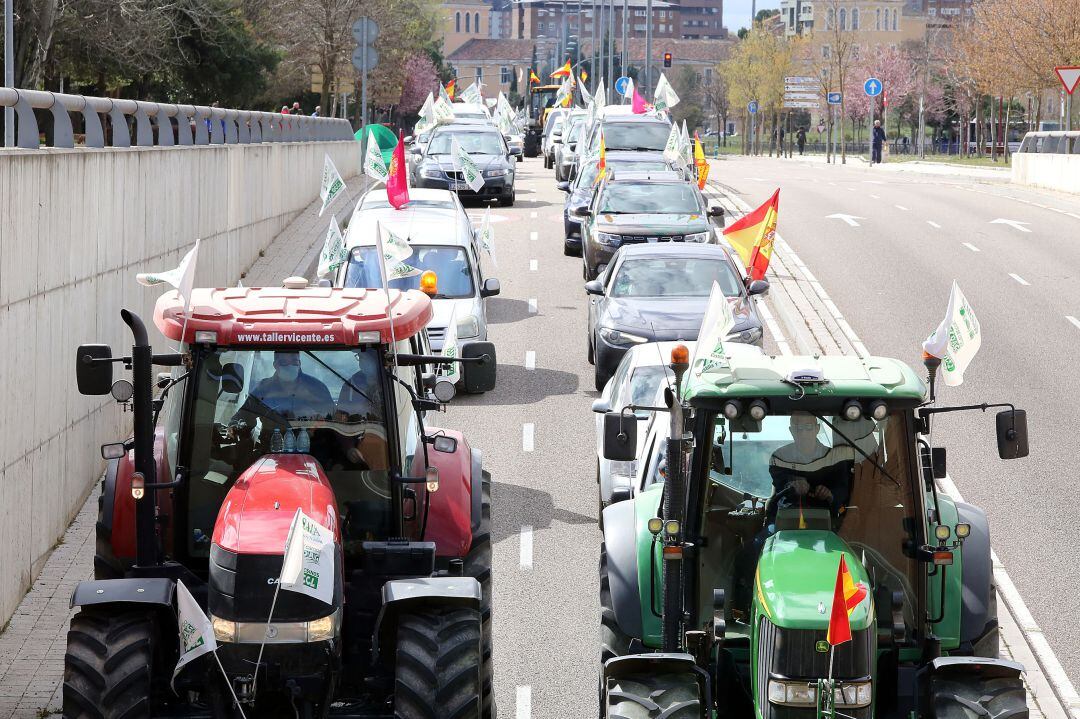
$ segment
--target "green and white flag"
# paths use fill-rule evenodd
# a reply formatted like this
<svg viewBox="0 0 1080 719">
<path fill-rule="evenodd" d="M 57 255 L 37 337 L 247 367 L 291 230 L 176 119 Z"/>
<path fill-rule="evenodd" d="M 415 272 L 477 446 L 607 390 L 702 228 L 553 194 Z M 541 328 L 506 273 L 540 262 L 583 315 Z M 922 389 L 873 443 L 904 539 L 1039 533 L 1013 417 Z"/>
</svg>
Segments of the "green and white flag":
<svg viewBox="0 0 1080 719">
<path fill-rule="evenodd" d="M 482 173 L 469 154 L 463 149 L 455 136 L 452 140 L 451 154 L 454 167 L 461 173 L 463 179 L 473 192 L 479 192 L 484 183 Z"/>
<path fill-rule="evenodd" d="M 588 107 L 593 102 L 593 98 L 588 90 L 585 82 L 579 78 L 578 83 L 578 88 L 584 104 Z"/>
<path fill-rule="evenodd" d="M 385 183 L 388 176 L 388 169 L 384 160 L 377 141 L 376 140 L 373 131 L 369 130 L 369 134 L 366 145 L 364 165 L 364 173 L 369 177 L 376 181 Z"/>
<path fill-rule="evenodd" d="M 320 193 L 322 204 L 319 215 L 321 217 L 326 208 L 345 190 L 345 184 L 331 159 L 327 153 L 325 156 Z"/>
<path fill-rule="evenodd" d="M 923 344 L 923 351 L 942 360 L 943 380 L 947 386 L 959 386 L 963 381 L 963 374 L 981 346 L 981 328 L 973 310 L 954 279 L 946 312 L 944 318 L 935 331 Z"/>
<path fill-rule="evenodd" d="M 449 105 L 453 101 L 440 81 L 439 86 L 439 98 Z"/>
<path fill-rule="evenodd" d="M 595 93 L 593 94 L 594 102 L 598 108 L 606 106 L 606 90 L 603 78 L 601 78 L 598 83 Z"/>
<path fill-rule="evenodd" d="M 436 125 L 436 117 L 434 111 L 434 95 L 430 91 L 418 114 L 419 116 L 416 124 L 414 128 L 414 134 L 421 134 L 430 130 Z"/>
<path fill-rule="evenodd" d="M 680 102 L 680 99 L 668 81 L 665 75 L 661 73 L 654 95 L 654 106 L 656 110 L 666 110 L 672 108 Z"/>
<path fill-rule="evenodd" d="M 142 285 L 150 287 L 160 284 L 168 284 L 175 288 L 183 301 L 185 315 L 189 312 L 199 248 L 200 240 L 196 239 L 195 246 L 184 257 L 177 268 L 163 272 L 153 273 L 137 273 L 136 280 Z"/>
<path fill-rule="evenodd" d="M 731 305 L 716 282 L 713 281 L 708 304 L 699 331 L 691 362 L 691 371 L 698 376 L 726 363 L 724 348 L 724 343 L 735 324 L 735 319 Z"/>
<path fill-rule="evenodd" d="M 466 90 L 461 93 L 460 98 L 462 102 L 480 104 L 483 102 L 481 90 L 474 81 Z"/>
<path fill-rule="evenodd" d="M 182 581 L 177 581 L 176 590 L 177 613 L 179 640 L 179 659 L 173 672 L 172 683 L 183 667 L 205 654 L 216 651 L 217 645 L 212 623 Z"/>
<path fill-rule="evenodd" d="M 413 254 L 413 249 L 408 242 L 380 224 L 376 226 L 376 239 L 377 249 L 383 263 L 384 289 L 388 291 L 388 283 L 392 280 L 415 276 L 421 274 L 420 270 L 404 262 Z"/>
<path fill-rule="evenodd" d="M 663 157 L 665 161 L 673 165 L 683 165 L 684 161 L 684 154 L 682 148 L 682 141 L 677 124 L 673 122 L 663 152 Z"/>
<path fill-rule="evenodd" d="M 694 167 L 693 147 L 689 137 L 686 123 L 684 119 L 682 126 L 681 135 L 681 140 L 684 166 L 689 167 Z"/>
<path fill-rule="evenodd" d="M 433 103 L 433 111 L 436 124 L 440 124 L 450 122 L 454 119 L 454 114 L 451 103 L 441 97 Z"/>
<path fill-rule="evenodd" d="M 478 240 L 481 250 L 485 252 L 491 259 L 493 266 L 497 267 L 497 262 L 495 254 L 495 238 L 494 231 L 491 224 L 489 214 L 490 208 L 486 206 L 478 236 Z"/>
<path fill-rule="evenodd" d="M 347 259 L 347 254 L 344 239 L 339 225 L 336 220 L 336 216 L 332 216 L 318 261 L 317 276 L 321 278 L 337 271 Z"/>
<path fill-rule="evenodd" d="M 514 112 L 504 93 L 500 91 L 497 98 L 496 106 L 497 110 L 501 115 L 505 115 L 508 119 L 512 120 L 514 116 Z"/>
<path fill-rule="evenodd" d="M 333 532 L 310 517 L 298 508 L 293 518 L 286 543 L 284 559 L 279 581 L 280 589 L 308 595 L 329 605 L 333 604 L 335 577 L 335 556 Z"/>
<path fill-rule="evenodd" d="M 514 129 L 511 117 L 501 112 L 496 111 L 496 118 L 497 126 L 501 134 L 506 135 L 513 134 Z"/>
<path fill-rule="evenodd" d="M 443 357 L 454 359 L 459 358 L 459 348 L 456 313 L 456 306 L 451 315 L 449 323 L 446 329 L 441 353 Z M 440 376 L 451 382 L 456 383 L 460 380 L 460 364 L 456 362 L 441 365 Z"/>
</svg>

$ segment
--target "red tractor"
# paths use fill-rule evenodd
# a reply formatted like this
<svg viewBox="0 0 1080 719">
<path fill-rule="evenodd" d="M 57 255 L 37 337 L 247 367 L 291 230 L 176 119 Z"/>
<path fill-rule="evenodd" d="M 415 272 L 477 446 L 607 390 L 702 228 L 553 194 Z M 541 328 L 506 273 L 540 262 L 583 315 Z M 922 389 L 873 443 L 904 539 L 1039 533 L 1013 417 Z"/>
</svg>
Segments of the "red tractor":
<svg viewBox="0 0 1080 719">
<path fill-rule="evenodd" d="M 154 353 L 141 318 L 124 309 L 121 316 L 135 337 L 130 356 L 114 357 L 108 345 L 81 345 L 76 359 L 79 391 L 88 395 L 110 394 L 133 409 L 133 438 L 101 447 L 108 464 L 99 507 L 94 580 L 81 582 L 75 591 L 65 662 L 63 708 L 65 718 L 234 717 L 492 717 L 490 480 L 478 452 L 458 432 L 426 426 L 426 416 L 442 405 L 431 397 L 437 364 L 459 362 L 467 391 L 489 391 L 494 385 L 496 354 L 491 342 L 465 343 L 455 360 L 429 354 L 425 328 L 432 314 L 431 299 L 422 293 L 359 289 L 309 287 L 294 279 L 281 288 L 195 289 L 188 312 L 176 291 L 160 297 L 154 315 L 158 329 L 179 352 Z M 289 528 L 298 510 L 332 534 L 331 586 L 322 599 L 294 591 L 278 591 Z M 209 619 L 218 648 L 174 670 L 181 654 L 177 601 L 184 587 Z M 131 379 L 112 380 L 115 362 L 131 369 Z M 172 370 L 153 377 L 154 365 Z"/>
</svg>

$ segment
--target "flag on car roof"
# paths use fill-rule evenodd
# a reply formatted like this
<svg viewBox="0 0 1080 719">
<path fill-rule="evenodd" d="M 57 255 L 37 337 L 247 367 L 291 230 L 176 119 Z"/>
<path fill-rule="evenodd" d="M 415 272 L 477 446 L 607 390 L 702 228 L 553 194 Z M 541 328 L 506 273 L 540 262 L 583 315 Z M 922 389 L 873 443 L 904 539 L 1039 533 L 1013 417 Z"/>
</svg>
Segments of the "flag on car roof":
<svg viewBox="0 0 1080 719">
<path fill-rule="evenodd" d="M 345 184 L 328 153 L 324 155 L 324 165 L 320 190 L 320 196 L 322 200 L 322 206 L 318 215 L 321 217 L 326 208 L 342 193 L 345 188 Z"/>
<path fill-rule="evenodd" d="M 601 128 L 599 135 L 599 153 L 598 170 L 597 175 L 594 181 L 594 185 L 600 182 L 606 174 L 607 165 L 606 164 L 606 144 L 603 133 Z"/>
<path fill-rule="evenodd" d="M 654 95 L 654 105 L 657 110 L 666 110 L 672 108 L 680 102 L 680 99 L 668 81 L 665 75 L 661 73 Z"/>
<path fill-rule="evenodd" d="M 389 170 L 386 165 L 373 131 L 369 129 L 365 151 L 364 168 L 364 173 L 369 177 L 378 182 L 386 182 Z"/>
<path fill-rule="evenodd" d="M 924 352 L 942 360 L 943 380 L 947 386 L 957 386 L 963 383 L 963 373 L 981 346 L 981 327 L 970 304 L 954 279 L 945 316 L 935 331 L 923 344 Z"/>
<path fill-rule="evenodd" d="M 768 266 L 772 254 L 778 213 L 779 189 L 777 189 L 770 199 L 723 230 L 723 234 L 731 246 L 736 250 L 746 267 L 751 279 L 762 279 Z"/>
<path fill-rule="evenodd" d="M 153 273 L 138 273 L 135 278 L 140 284 L 149 287 L 164 283 L 170 285 L 176 289 L 184 304 L 184 313 L 186 317 L 189 312 L 199 248 L 200 240 L 196 238 L 195 245 L 184 257 L 177 268 L 163 272 Z"/>
<path fill-rule="evenodd" d="M 648 104 L 642 95 L 637 91 L 636 87 L 632 87 L 632 98 L 631 109 L 633 114 L 644 114 L 648 108 Z"/>
<path fill-rule="evenodd" d="M 588 78 L 588 74 L 586 70 L 582 69 L 580 72 L 580 77 L 582 82 L 585 82 Z"/>
<path fill-rule="evenodd" d="M 386 188 L 388 201 L 396 209 L 400 209 L 409 202 L 407 175 L 407 169 L 404 150 L 404 144 L 401 131 L 399 130 L 398 142 L 394 149 L 386 180 Z"/>
<path fill-rule="evenodd" d="M 550 78 L 562 77 L 566 77 L 571 75 L 571 63 L 569 59 L 567 59 L 565 64 L 550 74 Z"/>
<path fill-rule="evenodd" d="M 449 99 L 451 102 L 454 98 L 456 82 L 456 78 L 450 80 L 445 87 L 445 91 Z"/>
<path fill-rule="evenodd" d="M 709 166 L 705 157 L 703 147 L 698 133 L 695 131 L 694 136 L 695 142 L 693 158 L 695 167 L 697 170 L 697 180 L 699 190 L 703 190 L 706 183 L 709 171 Z"/>
<path fill-rule="evenodd" d="M 529 79 L 530 83 L 539 83 L 540 79 L 534 71 L 530 68 L 529 75 Z"/>
<path fill-rule="evenodd" d="M 868 596 L 868 588 L 862 583 L 855 584 L 846 564 L 845 555 L 841 553 L 838 569 L 830 618 L 827 633 L 827 641 L 833 646 L 850 641 L 852 637 L 849 618 L 854 609 Z"/>
</svg>

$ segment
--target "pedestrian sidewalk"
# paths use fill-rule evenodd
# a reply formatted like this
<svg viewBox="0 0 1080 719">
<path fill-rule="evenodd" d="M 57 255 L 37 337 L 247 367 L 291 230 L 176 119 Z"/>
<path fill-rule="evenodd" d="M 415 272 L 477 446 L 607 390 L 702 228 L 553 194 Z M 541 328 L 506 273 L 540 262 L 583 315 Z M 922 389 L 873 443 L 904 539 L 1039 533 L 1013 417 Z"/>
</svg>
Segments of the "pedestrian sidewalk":
<svg viewBox="0 0 1080 719">
<path fill-rule="evenodd" d="M 1007 182 L 1011 181 L 1011 169 L 1007 167 L 989 167 L 973 166 L 944 162 L 913 160 L 887 160 L 882 164 L 872 165 L 861 156 L 850 153 L 847 157 L 847 166 L 868 169 L 874 172 L 890 172 L 945 176 L 967 177 Z M 801 156 L 797 154 L 791 158 L 771 158 L 764 156 L 760 159 L 776 159 L 788 161 L 797 161 L 822 165 L 827 163 L 825 154 L 809 154 Z M 710 161 L 722 162 L 724 158 L 712 159 Z M 735 155 L 740 159 L 745 156 Z"/>
<path fill-rule="evenodd" d="M 48 558 L 40 574 L 5 627 L 0 627 L 0 719 L 30 719 L 61 714 L 63 665 L 69 619 L 74 612 L 69 608 L 71 594 L 79 581 L 92 578 L 99 482 L 94 488 L 63 538 Z M 321 200 L 317 200 L 300 213 L 272 242 L 240 280 L 247 286 L 274 286 L 293 274 L 312 278 L 331 214 L 336 215 L 340 222 L 349 216 L 358 199 L 371 183 L 366 177 L 356 176 L 350 179 L 341 197 L 319 218 Z"/>
</svg>

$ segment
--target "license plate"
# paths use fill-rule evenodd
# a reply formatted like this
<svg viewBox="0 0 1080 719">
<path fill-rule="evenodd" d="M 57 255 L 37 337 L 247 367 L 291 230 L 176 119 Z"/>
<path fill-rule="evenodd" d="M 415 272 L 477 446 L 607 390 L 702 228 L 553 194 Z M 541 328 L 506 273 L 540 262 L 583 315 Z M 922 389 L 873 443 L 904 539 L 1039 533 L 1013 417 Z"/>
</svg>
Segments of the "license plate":
<svg viewBox="0 0 1080 719">
<path fill-rule="evenodd" d="M 455 181 L 451 180 L 449 183 L 449 191 L 455 191 L 466 190 L 470 188 L 467 183 L 463 181 Z"/>
</svg>

